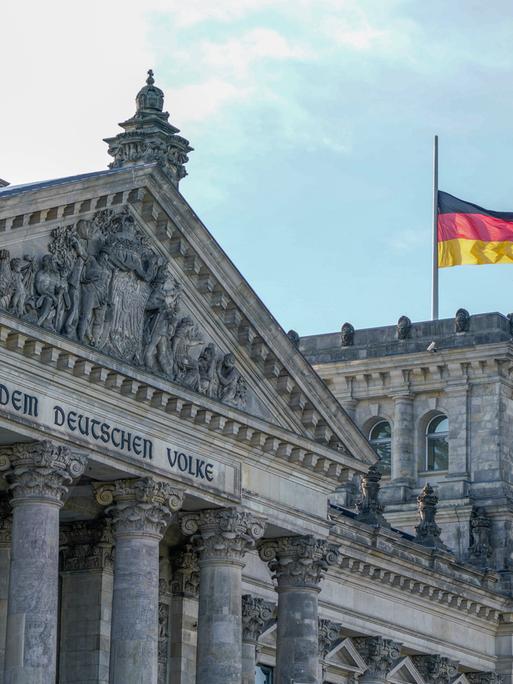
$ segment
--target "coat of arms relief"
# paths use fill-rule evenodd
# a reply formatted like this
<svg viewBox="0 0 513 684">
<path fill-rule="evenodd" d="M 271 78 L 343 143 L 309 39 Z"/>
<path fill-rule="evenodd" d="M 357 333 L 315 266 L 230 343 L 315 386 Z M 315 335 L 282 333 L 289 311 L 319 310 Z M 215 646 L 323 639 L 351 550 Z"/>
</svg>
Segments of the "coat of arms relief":
<svg viewBox="0 0 513 684">
<path fill-rule="evenodd" d="M 182 306 L 182 288 L 169 269 L 166 259 L 155 252 L 127 209 L 117 211 L 108 209 L 97 211 L 90 220 L 79 220 L 76 224 L 57 227 L 51 233 L 46 254 L 11 258 L 8 250 L 0 250 L 0 308 L 26 321 L 63 335 L 126 362 L 154 373 L 202 394 L 241 408 L 246 406 L 247 384 L 236 367 L 233 355 L 220 350 L 214 342 L 206 339 L 193 318 Z"/>
</svg>

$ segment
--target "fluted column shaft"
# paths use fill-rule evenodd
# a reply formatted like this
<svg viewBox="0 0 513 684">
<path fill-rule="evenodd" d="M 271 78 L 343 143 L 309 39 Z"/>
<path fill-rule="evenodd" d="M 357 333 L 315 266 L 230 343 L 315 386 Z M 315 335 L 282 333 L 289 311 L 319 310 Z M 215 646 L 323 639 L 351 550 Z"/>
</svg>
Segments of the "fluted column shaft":
<svg viewBox="0 0 513 684">
<path fill-rule="evenodd" d="M 267 562 L 277 581 L 278 605 L 276 684 L 291 684 L 296 681 L 305 684 L 319 684 L 318 608 L 318 596 L 323 575 L 329 564 L 335 563 L 338 557 L 338 551 L 336 547 L 322 540 L 318 540 L 310 536 L 303 537 L 286 537 L 264 542 L 260 547 L 260 557 Z"/>
<path fill-rule="evenodd" d="M 159 592 L 159 543 L 174 512 L 182 505 L 183 492 L 149 478 L 122 480 L 101 485 L 97 489 L 97 500 L 105 504 L 114 503 L 109 510 L 112 514 L 114 538 L 116 547 L 114 569 L 110 665 L 110 684 L 158 684 L 158 614 Z"/>
<path fill-rule="evenodd" d="M 6 447 L 1 450 L 1 457 L 10 460 L 10 470 L 6 476 L 11 485 L 13 517 L 6 648 L 4 672 L 4 684 L 54 684 L 56 675 L 56 661 L 58 606 L 59 511 L 69 483 L 84 472 L 85 461 L 83 457 L 71 455 L 69 449 L 44 441 Z"/>
<path fill-rule="evenodd" d="M 190 514 L 183 517 L 182 528 L 185 533 L 195 534 L 199 551 L 200 583 L 198 625 L 197 667 L 196 684 L 240 684 L 242 675 L 242 648 L 241 577 L 246 551 L 264 533 L 263 521 L 247 513 L 232 509 L 204 510 L 198 514 Z"/>
</svg>

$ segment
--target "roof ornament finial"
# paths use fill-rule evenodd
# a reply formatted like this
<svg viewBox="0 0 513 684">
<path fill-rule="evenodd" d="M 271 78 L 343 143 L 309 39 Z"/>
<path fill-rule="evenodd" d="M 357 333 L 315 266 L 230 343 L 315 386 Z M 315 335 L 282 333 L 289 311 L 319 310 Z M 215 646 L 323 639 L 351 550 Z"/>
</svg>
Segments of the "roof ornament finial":
<svg viewBox="0 0 513 684">
<path fill-rule="evenodd" d="M 136 98 L 136 114 L 119 125 L 125 130 L 116 136 L 104 139 L 109 146 L 108 152 L 114 159 L 109 168 L 116 168 L 148 163 L 156 163 L 167 175 L 175 187 L 186 174 L 185 165 L 188 160 L 188 154 L 192 149 L 187 140 L 178 135 L 179 129 L 168 122 L 169 114 L 164 111 L 164 92 L 155 83 L 154 70 L 149 68 L 145 85 L 138 92 Z"/>
</svg>

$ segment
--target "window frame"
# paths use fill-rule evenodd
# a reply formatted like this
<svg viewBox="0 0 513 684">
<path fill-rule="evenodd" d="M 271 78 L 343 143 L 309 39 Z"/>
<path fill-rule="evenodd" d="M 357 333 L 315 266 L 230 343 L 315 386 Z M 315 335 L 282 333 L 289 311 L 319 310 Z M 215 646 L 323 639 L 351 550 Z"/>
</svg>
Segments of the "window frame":
<svg viewBox="0 0 513 684">
<path fill-rule="evenodd" d="M 449 421 L 448 416 L 444 413 L 438 413 L 431 417 L 427 423 L 424 432 L 424 472 L 429 473 L 434 473 L 447 472 L 449 468 Z M 445 467 L 439 468 L 429 467 L 430 449 L 431 444 L 444 441 L 446 446 L 446 451 L 447 461 Z M 447 429 L 442 432 L 430 431 L 430 429 L 435 421 L 441 422 L 446 421 L 447 425 Z"/>
<path fill-rule="evenodd" d="M 388 444 L 390 457 L 389 460 L 387 470 L 381 473 L 383 477 L 391 477 L 392 461 L 392 422 L 384 418 L 378 418 L 368 430 L 368 436 L 369 442 L 379 458 L 379 453 L 376 447 L 381 445 Z M 372 438 L 373 432 L 382 425 L 388 425 L 389 435 L 387 438 Z M 383 462 L 379 459 L 378 465 Z"/>
</svg>

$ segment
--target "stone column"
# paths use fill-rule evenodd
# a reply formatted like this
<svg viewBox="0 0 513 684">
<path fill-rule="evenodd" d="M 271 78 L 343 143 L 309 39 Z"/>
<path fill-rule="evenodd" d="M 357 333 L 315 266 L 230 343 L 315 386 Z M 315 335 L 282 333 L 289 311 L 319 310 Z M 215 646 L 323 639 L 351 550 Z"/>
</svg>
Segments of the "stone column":
<svg viewBox="0 0 513 684">
<path fill-rule="evenodd" d="M 0 502 L 0 684 L 4 683 L 4 668 L 8 603 L 9 577 L 11 552 L 12 526 L 12 514 L 10 505 L 6 498 Z"/>
<path fill-rule="evenodd" d="M 113 540 L 109 519 L 77 522 L 65 526 L 61 534 L 61 576 L 62 580 L 61 603 L 61 623 L 59 684 L 108 684 L 113 580 Z"/>
<path fill-rule="evenodd" d="M 436 654 L 413 656 L 412 660 L 427 684 L 450 684 L 458 674 L 458 663 L 440 655 Z"/>
<path fill-rule="evenodd" d="M 311 536 L 302 537 L 283 537 L 267 541 L 260 545 L 260 557 L 267 562 L 277 582 L 278 604 L 276 684 L 290 684 L 297 682 L 303 684 L 317 684 L 319 664 L 318 641 L 318 598 L 321 580 L 328 566 L 338 561 L 338 548 L 323 540 L 318 540 Z"/>
<path fill-rule="evenodd" d="M 266 625 L 272 618 L 275 607 L 272 603 L 264 600 L 263 598 L 255 597 L 249 594 L 242 595 L 242 684 L 255 684 L 256 654 L 256 649 L 259 638 Z"/>
<path fill-rule="evenodd" d="M 187 544 L 174 553 L 171 560 L 172 575 L 171 584 L 172 599 L 171 604 L 170 651 L 170 677 L 173 684 L 196 684 L 196 660 L 199 582 L 199 571 L 198 554 L 192 544 Z"/>
<path fill-rule="evenodd" d="M 83 456 L 72 455 L 68 448 L 55 445 L 49 441 L 41 441 L 1 448 L 0 457 L 10 460 L 10 470 L 7 475 L 12 495 L 13 519 L 6 648 L 4 676 L 6 684 L 54 684 L 56 675 L 56 659 L 58 608 L 59 514 L 68 485 L 84 472 L 86 461 Z"/>
<path fill-rule="evenodd" d="M 197 670 L 196 684 L 240 684 L 242 675 L 241 645 L 242 641 L 242 602 L 241 579 L 245 553 L 264 532 L 264 521 L 248 513 L 233 509 L 218 509 L 185 515 L 182 520 L 182 528 L 185 534 L 197 534 L 196 541 L 200 554 L 200 585 L 198 627 Z"/>
<path fill-rule="evenodd" d="M 115 546 L 110 665 L 110 684 L 158 684 L 158 661 L 159 543 L 174 512 L 180 508 L 184 493 L 168 484 L 148 477 L 139 479 L 128 479 L 97 485 L 97 500 L 104 505 L 113 504 L 108 510 L 112 515 Z"/>
<path fill-rule="evenodd" d="M 387 675 L 392 667 L 395 660 L 399 657 L 401 649 L 401 645 L 395 641 L 378 636 L 374 637 L 366 637 L 354 639 L 353 642 L 368 667 L 358 681 L 362 684 L 384 684 L 387 680 Z"/>
<path fill-rule="evenodd" d="M 411 487 L 415 486 L 417 469 L 414 456 L 414 442 L 413 395 L 406 393 L 394 395 L 394 421 L 392 433 L 391 475 L 392 483 L 397 489 L 396 496 L 401 500 L 407 500 Z"/>
<path fill-rule="evenodd" d="M 169 558 L 163 558 L 159 564 L 159 593 L 158 616 L 158 684 L 167 684 L 169 680 L 170 626 L 171 598 L 170 589 L 169 566 Z"/>
</svg>

